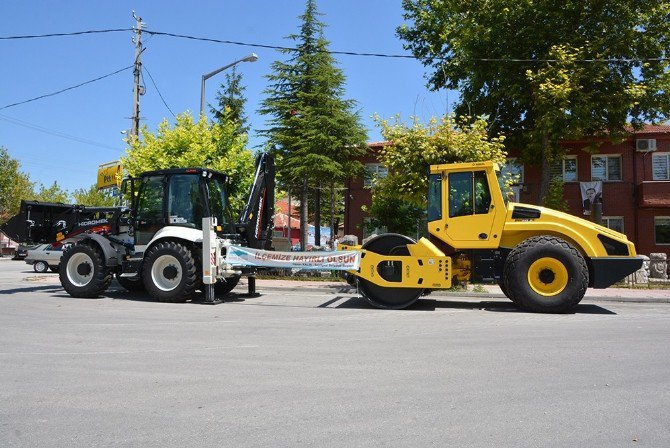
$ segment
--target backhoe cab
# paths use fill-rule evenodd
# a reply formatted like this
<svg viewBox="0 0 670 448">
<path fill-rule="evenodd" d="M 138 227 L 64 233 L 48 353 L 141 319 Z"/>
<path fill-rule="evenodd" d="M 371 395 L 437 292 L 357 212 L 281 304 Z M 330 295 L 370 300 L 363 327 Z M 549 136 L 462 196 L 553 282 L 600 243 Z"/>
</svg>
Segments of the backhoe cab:
<svg viewBox="0 0 670 448">
<path fill-rule="evenodd" d="M 431 165 L 428 181 L 428 207 L 427 214 L 429 239 L 421 238 L 417 243 L 405 236 L 394 234 L 382 234 L 368 241 L 360 248 L 362 257 L 360 269 L 355 273 L 360 292 L 373 305 L 384 308 L 405 308 L 419 298 L 426 290 L 450 288 L 454 281 L 469 281 L 475 283 L 498 283 L 505 294 L 518 306 L 534 311 L 547 312 L 566 312 L 582 300 L 587 287 L 605 288 L 621 280 L 641 267 L 642 261 L 636 254 L 634 245 L 622 234 L 577 217 L 543 207 L 508 202 L 502 192 L 498 166 L 490 162 Z"/>
</svg>

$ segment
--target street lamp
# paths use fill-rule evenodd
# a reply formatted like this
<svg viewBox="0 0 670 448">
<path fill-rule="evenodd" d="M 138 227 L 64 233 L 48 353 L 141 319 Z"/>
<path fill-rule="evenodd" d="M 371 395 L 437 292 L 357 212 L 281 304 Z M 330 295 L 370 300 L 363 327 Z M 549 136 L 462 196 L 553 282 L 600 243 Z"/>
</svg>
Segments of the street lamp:
<svg viewBox="0 0 670 448">
<path fill-rule="evenodd" d="M 251 54 L 243 58 L 222 67 L 214 71 L 209 73 L 202 76 L 201 87 L 201 92 L 200 113 L 201 117 L 204 113 L 205 95 L 205 81 L 215 75 L 239 63 L 244 62 L 254 62 L 258 60 L 258 56 L 254 53 Z"/>
</svg>

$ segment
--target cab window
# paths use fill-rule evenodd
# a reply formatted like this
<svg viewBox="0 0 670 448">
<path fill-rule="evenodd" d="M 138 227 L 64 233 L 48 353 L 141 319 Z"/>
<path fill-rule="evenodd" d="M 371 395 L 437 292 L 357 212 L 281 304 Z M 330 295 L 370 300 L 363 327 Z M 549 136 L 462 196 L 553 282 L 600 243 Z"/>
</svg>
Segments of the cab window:
<svg viewBox="0 0 670 448">
<path fill-rule="evenodd" d="M 491 201 L 491 196 L 486 173 L 482 171 L 474 172 L 474 187 L 475 209 L 475 214 L 485 214 L 489 212 Z"/>
<path fill-rule="evenodd" d="M 449 173 L 449 218 L 478 214 L 486 214 L 490 211 L 491 197 L 486 172 L 482 171 L 472 172 Z"/>
<path fill-rule="evenodd" d="M 431 174 L 429 177 L 428 200 L 428 211 L 427 220 L 430 221 L 440 220 L 442 217 L 442 205 L 441 174 Z"/>
<path fill-rule="evenodd" d="M 204 208 L 203 195 L 200 189 L 200 176 L 189 174 L 171 176 L 169 184 L 169 194 L 168 205 L 169 223 L 173 225 L 178 225 L 195 228 L 202 229 L 202 219 L 204 216 Z"/>
</svg>

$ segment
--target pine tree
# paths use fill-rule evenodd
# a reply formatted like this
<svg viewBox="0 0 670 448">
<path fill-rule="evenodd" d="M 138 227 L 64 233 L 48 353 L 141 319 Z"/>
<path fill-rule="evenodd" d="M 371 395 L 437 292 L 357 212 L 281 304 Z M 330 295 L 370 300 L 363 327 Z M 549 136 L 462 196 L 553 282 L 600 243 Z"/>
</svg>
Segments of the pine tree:
<svg viewBox="0 0 670 448">
<path fill-rule="evenodd" d="M 365 151 L 366 132 L 360 123 L 360 117 L 354 110 L 356 101 L 343 99 L 345 76 L 328 50 L 329 43 L 324 36 L 325 24 L 319 20 L 315 0 L 307 0 L 304 14 L 300 16 L 302 23 L 298 34 L 292 34 L 287 38 L 295 42 L 295 49 L 282 50 L 288 57 L 286 61 L 275 61 L 272 65 L 273 73 L 267 76 L 271 84 L 264 92 L 267 96 L 258 112 L 269 117 L 268 121 L 269 127 L 260 133 L 266 137 L 277 161 L 280 187 L 294 194 L 299 193 L 301 200 L 301 245 L 304 249 L 307 240 L 308 190 L 313 189 L 316 209 L 314 216 L 317 242 L 319 237 L 320 220 L 321 188 L 342 183 L 348 176 L 361 171 L 362 165 L 353 159 Z"/>
<path fill-rule="evenodd" d="M 225 73 L 225 82 L 221 84 L 217 93 L 217 98 L 218 107 L 214 107 L 210 105 L 210 111 L 215 118 L 221 123 L 231 121 L 237 124 L 238 128 L 238 133 L 248 133 L 249 130 L 248 119 L 245 113 L 245 107 L 247 100 L 244 94 L 246 87 L 242 82 L 242 74 L 233 67 L 230 73 Z"/>
</svg>

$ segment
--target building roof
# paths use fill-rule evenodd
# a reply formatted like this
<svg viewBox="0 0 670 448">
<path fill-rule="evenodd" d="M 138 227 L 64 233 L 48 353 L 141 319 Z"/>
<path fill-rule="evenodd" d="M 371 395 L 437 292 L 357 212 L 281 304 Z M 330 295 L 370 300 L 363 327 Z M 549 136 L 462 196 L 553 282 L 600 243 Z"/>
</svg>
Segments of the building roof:
<svg viewBox="0 0 670 448">
<path fill-rule="evenodd" d="M 670 124 L 654 125 L 649 124 L 643 126 L 640 130 L 634 131 L 635 136 L 636 135 L 657 134 L 661 133 L 666 134 L 670 133 Z"/>
</svg>

